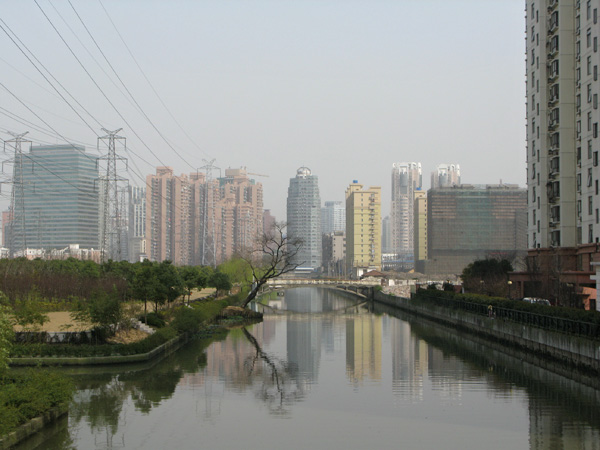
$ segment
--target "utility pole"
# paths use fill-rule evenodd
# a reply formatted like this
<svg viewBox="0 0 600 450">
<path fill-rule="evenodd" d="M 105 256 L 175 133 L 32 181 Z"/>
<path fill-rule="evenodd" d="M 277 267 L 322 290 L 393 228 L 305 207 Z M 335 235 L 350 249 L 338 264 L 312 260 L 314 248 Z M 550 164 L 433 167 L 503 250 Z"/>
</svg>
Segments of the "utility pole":
<svg viewBox="0 0 600 450">
<path fill-rule="evenodd" d="M 26 256 L 27 243 L 25 219 L 26 215 L 24 193 L 23 170 L 23 158 L 21 145 L 25 142 L 32 142 L 22 138 L 29 132 L 19 134 L 11 132 L 7 132 L 14 138 L 4 142 L 4 150 L 6 153 L 6 144 L 14 143 L 14 156 L 12 160 L 4 161 L 8 163 L 13 163 L 13 173 L 11 183 L 13 185 L 12 190 L 9 217 L 10 215 L 9 238 L 9 257 L 13 257 L 18 250 L 22 250 L 22 256 Z"/>
<path fill-rule="evenodd" d="M 217 254 L 216 250 L 215 221 L 215 198 L 214 191 L 210 193 L 213 186 L 212 170 L 219 170 L 220 174 L 220 168 L 214 166 L 215 159 L 208 161 L 204 159 L 205 165 L 197 170 L 205 170 L 205 186 L 204 190 L 202 218 L 203 222 L 202 231 L 202 242 L 201 251 L 202 253 L 201 264 L 206 265 L 210 263 L 213 267 L 216 267 L 216 259 Z M 209 233 L 209 225 L 213 227 Z M 209 214 L 212 216 L 209 222 Z"/>
<path fill-rule="evenodd" d="M 106 170 L 105 175 L 99 178 L 101 193 L 101 233 L 100 237 L 101 257 L 102 263 L 110 259 L 117 261 L 122 260 L 121 241 L 122 231 L 123 225 L 121 216 L 122 212 L 119 205 L 119 187 L 127 183 L 127 179 L 118 175 L 117 170 L 117 161 L 125 161 L 127 166 L 127 159 L 120 156 L 116 153 L 116 141 L 123 142 L 123 148 L 126 148 L 126 139 L 118 134 L 123 128 L 112 131 L 102 128 L 106 135 L 98 138 L 98 151 L 102 142 L 108 149 L 107 154 L 98 158 L 98 163 L 101 161 L 106 161 Z"/>
</svg>

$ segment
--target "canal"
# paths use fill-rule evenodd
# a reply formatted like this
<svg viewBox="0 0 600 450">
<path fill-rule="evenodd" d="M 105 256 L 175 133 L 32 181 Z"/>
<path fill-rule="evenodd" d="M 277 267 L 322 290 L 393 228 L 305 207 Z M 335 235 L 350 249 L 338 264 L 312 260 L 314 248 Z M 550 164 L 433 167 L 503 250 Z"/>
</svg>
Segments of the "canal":
<svg viewBox="0 0 600 450">
<path fill-rule="evenodd" d="M 143 449 L 282 449 L 459 449 L 474 448 L 499 449 L 600 449 L 600 390 L 524 363 L 518 356 L 489 348 L 455 332 L 393 310 L 362 303 L 358 298 L 331 290 L 298 287 L 268 301 L 263 322 L 230 330 L 226 335 L 210 340 L 195 340 L 155 365 L 70 370 L 77 387 L 68 417 L 21 445 L 20 449 L 105 449 L 110 448 Z"/>
</svg>

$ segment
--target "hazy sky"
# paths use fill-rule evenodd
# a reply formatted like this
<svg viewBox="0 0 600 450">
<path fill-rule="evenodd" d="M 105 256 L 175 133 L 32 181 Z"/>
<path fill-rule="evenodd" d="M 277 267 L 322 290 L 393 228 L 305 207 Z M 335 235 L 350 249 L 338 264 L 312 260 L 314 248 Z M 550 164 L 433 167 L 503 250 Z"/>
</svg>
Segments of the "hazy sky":
<svg viewBox="0 0 600 450">
<path fill-rule="evenodd" d="M 95 154 L 101 126 L 110 129 L 122 128 L 128 144 L 129 176 L 136 185 L 159 164 L 172 165 L 176 173 L 191 172 L 213 159 L 221 169 L 245 166 L 251 172 L 269 176 L 255 178 L 264 185 L 264 206 L 284 221 L 287 186 L 299 166 L 307 166 L 318 176 L 322 201 L 344 199 L 344 191 L 352 180 L 383 187 L 383 214 L 389 213 L 391 168 L 394 162 L 421 161 L 425 187 L 429 186 L 430 173 L 438 163 L 459 163 L 465 183 L 525 183 L 525 119 L 524 4 L 522 0 L 397 0 L 393 1 L 311 0 L 232 1 L 222 0 L 157 1 L 145 0 L 70 0 L 29 0 L 1 0 L 0 25 L 9 27 L 68 92 L 53 82 L 85 120 L 78 117 L 0 28 L 0 99 L 0 138 L 9 138 L 5 131 L 28 132 L 34 143 L 82 142 Z M 149 123 L 131 100 L 79 20 L 76 11 L 137 103 L 155 126 Z M 45 13 L 89 73 L 90 78 L 46 19 Z M 9 190 L 2 185 L 2 207 L 8 205 Z M 20 124 L 13 115 L 33 123 Z M 139 70 L 136 59 L 152 86 Z"/>
</svg>

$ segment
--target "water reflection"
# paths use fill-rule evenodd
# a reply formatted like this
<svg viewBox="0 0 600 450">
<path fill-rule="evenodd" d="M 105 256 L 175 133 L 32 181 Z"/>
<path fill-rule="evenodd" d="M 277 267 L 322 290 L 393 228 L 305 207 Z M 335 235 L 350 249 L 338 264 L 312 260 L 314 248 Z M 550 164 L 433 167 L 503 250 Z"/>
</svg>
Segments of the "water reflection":
<svg viewBox="0 0 600 450">
<path fill-rule="evenodd" d="M 264 448 L 307 447 L 310 433 L 301 430 L 322 430 L 321 439 L 336 443 L 333 448 L 395 447 L 400 432 L 404 443 L 417 443 L 411 448 L 524 448 L 539 449 L 572 448 L 600 449 L 600 391 L 549 372 L 498 349 L 463 336 L 455 331 L 389 309 L 364 304 L 358 299 L 331 291 L 312 289 L 294 289 L 275 299 L 262 323 L 232 329 L 225 335 L 208 340 L 196 340 L 148 370 L 124 370 L 120 373 L 94 374 L 75 377 L 79 388 L 71 407 L 68 431 L 56 432 L 40 448 L 197 448 L 231 448 L 241 445 Z M 269 425 L 269 420 L 278 420 L 269 428 L 268 439 L 258 439 L 253 431 Z M 173 430 L 186 438 L 173 445 Z M 229 431 L 233 422 L 244 440 Z M 435 423 L 435 434 L 428 431 Z"/>
</svg>

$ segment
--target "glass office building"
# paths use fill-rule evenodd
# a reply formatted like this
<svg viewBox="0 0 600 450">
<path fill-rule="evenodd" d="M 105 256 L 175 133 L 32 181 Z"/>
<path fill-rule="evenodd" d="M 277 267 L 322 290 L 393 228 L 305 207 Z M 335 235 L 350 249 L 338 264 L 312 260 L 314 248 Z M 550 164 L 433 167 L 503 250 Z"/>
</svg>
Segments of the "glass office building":
<svg viewBox="0 0 600 450">
<path fill-rule="evenodd" d="M 15 180 L 22 178 L 22 188 L 15 184 L 15 220 L 10 227 L 13 252 L 24 248 L 55 249 L 65 248 L 70 244 L 79 244 L 80 248 L 99 248 L 99 211 L 97 158 L 86 153 L 83 146 L 66 144 L 64 145 L 32 146 L 29 153 L 23 153 L 21 164 L 18 158 L 15 164 Z"/>
</svg>

